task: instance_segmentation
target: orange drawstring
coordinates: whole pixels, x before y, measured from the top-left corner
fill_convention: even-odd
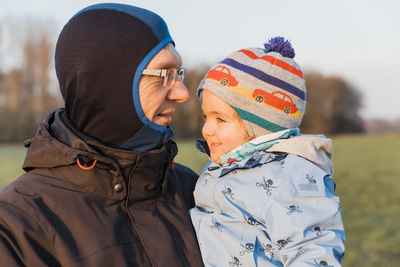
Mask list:
[[[237,162],[237,160],[233,158],[229,158],[231,159],[228,159],[227,163],[230,164],[234,162]]]
[[[80,163],[79,158],[76,158],[77,163],[80,168],[84,170],[89,170],[93,169],[97,162],[97,160],[94,160],[93,164],[91,166],[87,167],[84,166]]]

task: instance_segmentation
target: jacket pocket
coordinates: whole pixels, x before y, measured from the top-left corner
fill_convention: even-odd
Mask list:
[[[285,162],[282,167],[283,167],[283,176],[287,181],[293,196],[304,197],[326,197],[326,192],[325,188],[324,177],[329,174],[308,160],[298,156],[294,155],[289,155],[285,160]]]

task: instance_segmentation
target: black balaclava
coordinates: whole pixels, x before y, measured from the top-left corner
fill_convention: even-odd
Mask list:
[[[141,106],[138,91],[139,83],[143,69],[156,54],[169,43],[173,41],[168,31],[167,26],[161,17],[147,10],[123,4],[97,4],[83,9],[70,19],[61,32],[56,46],[55,61],[55,66],[61,92],[65,102],[65,110],[67,118],[72,122],[79,131],[107,145],[130,150],[144,151],[159,146],[172,136],[172,129],[155,124],[146,118]]]

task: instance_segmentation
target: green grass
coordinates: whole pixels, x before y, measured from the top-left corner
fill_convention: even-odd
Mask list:
[[[0,189],[4,188],[5,186],[23,173],[22,166],[25,157],[26,149],[21,145],[0,145]]]
[[[334,139],[334,163],[335,167],[334,178],[337,184],[336,194],[341,197],[342,213],[345,225],[347,239],[346,246],[345,266],[380,266],[384,267],[395,266],[400,266],[400,178],[400,136],[343,136]]]
[[[333,138],[334,150],[333,162],[335,167],[334,178],[337,185],[336,194],[341,197],[342,213],[346,231],[346,254],[344,259],[343,266],[384,267],[400,266],[400,140],[400,136],[360,136],[341,136]],[[0,146],[0,188],[2,188],[12,180],[22,173],[21,167],[26,150],[20,146]],[[208,160],[206,156],[197,151],[193,141],[178,141],[179,151],[175,161],[190,166],[195,172],[199,173]]]
[[[208,163],[209,159],[205,154],[198,151],[195,145],[195,141],[178,141],[178,153],[174,161],[182,164],[188,166],[197,173],[200,174],[204,166]]]

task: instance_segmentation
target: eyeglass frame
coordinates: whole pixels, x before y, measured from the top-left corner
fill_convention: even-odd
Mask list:
[[[186,71],[186,69],[184,68],[174,68],[170,69],[144,69],[142,72],[142,75],[150,76],[163,77],[164,77],[164,79],[163,86],[167,88],[167,87],[171,87],[174,86],[177,79],[183,82]],[[169,86],[167,86],[168,81],[169,73],[170,70],[176,70],[175,75],[174,73],[174,78],[171,85]]]

